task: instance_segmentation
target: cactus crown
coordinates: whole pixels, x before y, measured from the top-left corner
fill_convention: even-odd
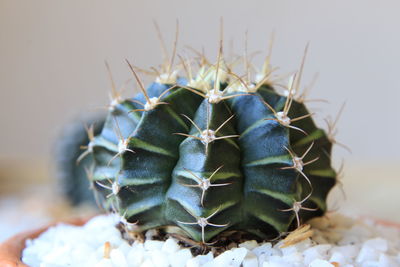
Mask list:
[[[326,211],[326,196],[336,182],[336,172],[332,169],[330,157],[332,142],[324,131],[316,126],[304,104],[304,95],[299,93],[302,66],[297,74],[292,76],[283,94],[279,94],[273,87],[279,83],[270,64],[270,52],[261,71],[256,74],[253,82],[250,78],[251,65],[245,55],[244,62],[246,75],[235,74],[232,70],[237,61],[228,63],[223,57],[222,40],[216,63],[212,64],[202,56],[198,59],[199,66],[196,76],[192,71],[193,63],[181,57],[180,70],[185,70],[187,77],[178,76],[178,69],[173,69],[173,59],[166,60],[155,81],[146,89],[136,73],[137,69],[127,62],[141,91],[135,98],[123,99],[114,86],[107,119],[101,133],[96,136],[90,135],[90,142],[84,155],[91,153],[95,162],[89,174],[96,196],[102,199],[104,207],[113,209],[120,214],[122,222],[132,233],[165,226],[177,226],[191,239],[204,243],[210,242],[215,236],[226,230],[241,231],[253,234],[260,238],[268,238],[299,226],[302,221],[321,215]]]

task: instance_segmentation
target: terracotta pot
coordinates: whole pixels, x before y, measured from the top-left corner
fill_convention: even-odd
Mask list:
[[[30,267],[21,262],[21,256],[23,248],[24,250],[26,240],[35,238],[50,227],[57,224],[58,223],[53,223],[39,229],[34,230],[21,233],[16,235],[12,237],[0,244],[0,267]],[[83,225],[89,218],[84,219],[75,219],[62,222],[75,225]]]

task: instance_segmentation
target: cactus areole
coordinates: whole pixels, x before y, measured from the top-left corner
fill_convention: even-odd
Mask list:
[[[115,92],[102,133],[92,138],[89,146],[94,160],[89,177],[93,183],[94,192],[106,208],[116,211],[130,231],[137,232],[168,226],[178,226],[190,239],[203,243],[211,242],[219,233],[227,231],[238,231],[250,233],[262,239],[274,237],[297,227],[310,218],[323,215],[327,208],[326,201],[327,194],[336,182],[336,172],[332,169],[330,158],[332,143],[326,132],[316,126],[310,114],[298,96],[300,75],[293,75],[285,92],[280,94],[275,88],[269,60],[253,82],[247,77],[233,73],[231,66],[223,59],[221,50],[215,65],[203,60],[196,75],[192,75],[189,63],[182,60],[181,64],[186,71],[186,77],[180,76],[170,68],[167,72],[160,75],[146,90],[130,64],[141,93],[130,99],[123,99]]]

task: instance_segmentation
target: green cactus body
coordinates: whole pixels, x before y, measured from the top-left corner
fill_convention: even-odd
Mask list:
[[[55,177],[57,178],[57,186],[68,202],[75,206],[83,203],[88,204],[95,204],[94,194],[87,188],[92,187],[90,182],[86,176],[90,171],[87,167],[91,164],[93,158],[89,150],[82,154],[81,147],[87,145],[90,140],[90,136],[99,134],[102,130],[105,118],[104,114],[101,113],[88,116],[87,115],[76,118],[67,124],[62,130],[62,134],[54,145],[54,159],[56,167]],[[90,129],[85,129],[84,125],[82,125],[82,121],[84,121],[86,125],[92,125]],[[79,164],[76,163],[78,159]]]
[[[113,106],[107,118],[102,132],[92,140],[93,154],[95,166],[92,177],[96,192],[104,197],[106,207],[115,209],[131,227],[132,232],[167,226],[179,226],[194,241],[207,242],[226,229],[251,233],[261,238],[275,236],[290,229],[300,222],[323,214],[326,210],[326,196],[336,181],[336,174],[330,163],[331,144],[325,132],[316,127],[306,107],[301,103],[279,94],[268,83],[258,84],[254,90],[233,90],[230,81],[215,83],[212,73],[218,73],[212,65],[202,81],[210,88],[195,88],[182,79],[178,85],[154,83],[143,93],[133,99],[121,101]]]

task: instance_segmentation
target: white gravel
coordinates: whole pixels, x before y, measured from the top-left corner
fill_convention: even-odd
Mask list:
[[[299,267],[303,266],[320,267],[348,267],[352,266],[369,267],[393,267],[400,266],[400,229],[378,225],[371,221],[351,219],[338,215],[316,219],[310,222],[314,233],[312,239],[308,238],[292,246],[281,248],[283,241],[273,244],[268,242],[258,243],[254,240],[242,243],[216,257],[210,252],[206,255],[193,257],[189,249],[180,247],[175,239],[171,238],[165,241],[147,240],[143,243],[135,242],[132,246],[122,239],[119,232],[114,226],[118,219],[111,215],[100,215],[89,221],[86,225],[79,227],[61,224],[51,228],[36,239],[27,241],[27,246],[23,252],[23,261],[33,267],[61,267],[68,266],[91,267],[129,267],[133,266],[148,267],[197,267],[201,266],[208,267],[240,266],[247,267]],[[109,257],[105,257],[105,248],[110,244]]]

